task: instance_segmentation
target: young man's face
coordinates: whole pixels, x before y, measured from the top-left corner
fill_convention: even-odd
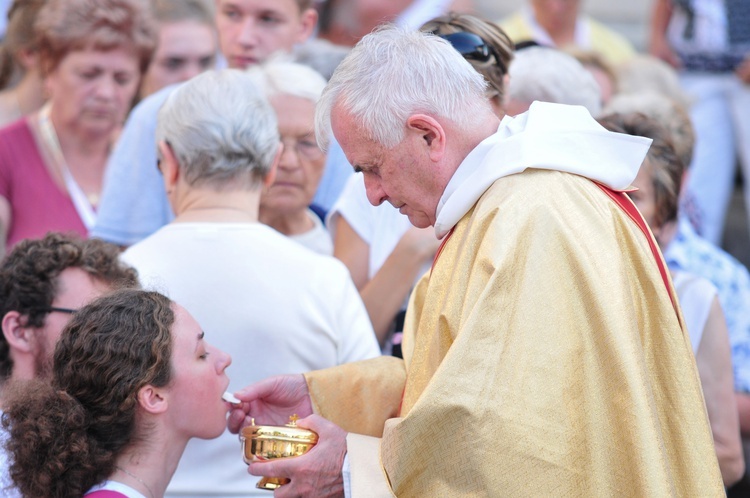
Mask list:
[[[219,35],[220,48],[230,67],[243,69],[251,65],[263,62],[273,53],[279,51],[289,52],[296,44],[304,42],[311,35],[317,21],[317,12],[313,9],[300,10],[298,0],[217,0],[216,24]]]

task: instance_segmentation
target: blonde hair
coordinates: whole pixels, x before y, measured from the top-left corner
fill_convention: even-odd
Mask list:
[[[89,47],[105,50],[123,47],[133,49],[138,55],[141,72],[146,71],[157,42],[157,28],[149,2],[145,0],[49,0],[39,13],[35,27],[39,35],[39,48],[42,73],[46,74],[55,69],[60,62],[69,52]]]
[[[22,50],[35,51],[38,47],[38,38],[34,26],[35,20],[41,8],[46,4],[46,0],[15,0],[9,9],[7,14],[8,22],[4,39],[0,48],[0,88],[5,88],[12,81],[20,77],[23,69],[17,61],[17,53]]]
[[[514,56],[514,44],[505,32],[497,25],[489,21],[473,15],[452,12],[433,19],[424,24],[420,29],[422,31],[442,35],[465,32],[477,35],[491,48],[492,57],[487,62],[468,60],[474,69],[481,74],[490,85],[488,93],[489,98],[496,98],[502,103],[506,92],[505,83],[505,77],[508,73],[511,62]]]

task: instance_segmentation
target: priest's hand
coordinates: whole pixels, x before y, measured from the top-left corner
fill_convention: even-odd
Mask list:
[[[300,417],[306,417],[313,412],[306,381],[303,375],[285,375],[271,377],[250,385],[235,393],[236,397],[242,401],[241,405],[235,405],[228,418],[228,428],[233,433],[238,433],[242,427],[251,424],[251,417],[255,419],[256,425],[284,425],[289,422],[289,417],[295,414]]]
[[[274,498],[309,497],[324,497],[328,498],[344,496],[342,468],[346,450],[346,432],[337,425],[317,415],[313,415],[297,421],[297,426],[311,430],[317,433],[319,437],[317,444],[305,454],[297,457],[251,463],[248,468],[249,473],[256,476],[277,477],[285,477],[291,479],[289,483],[277,488],[274,493]]]

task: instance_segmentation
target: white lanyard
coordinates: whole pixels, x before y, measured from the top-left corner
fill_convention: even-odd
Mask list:
[[[75,180],[68,167],[60,146],[59,140],[50,118],[51,103],[47,103],[41,110],[39,114],[39,123],[42,139],[58,164],[67,190],[77,212],[87,230],[91,230],[96,222],[96,214],[92,205],[83,191]]]

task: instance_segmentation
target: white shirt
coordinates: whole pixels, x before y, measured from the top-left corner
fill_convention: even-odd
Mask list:
[[[173,223],[128,249],[122,259],[136,268],[144,287],[162,292],[186,308],[202,326],[208,342],[232,355],[233,361],[227,372],[231,382],[228,390],[234,391],[272,375],[300,373],[378,356],[379,349],[365,308],[345,266],[333,258],[315,254],[268,227],[258,223]],[[268,492],[254,489],[257,478],[249,475],[242,459],[238,436],[225,432],[220,438],[208,441],[194,439],[190,441],[167,491],[167,496],[269,496]]]

